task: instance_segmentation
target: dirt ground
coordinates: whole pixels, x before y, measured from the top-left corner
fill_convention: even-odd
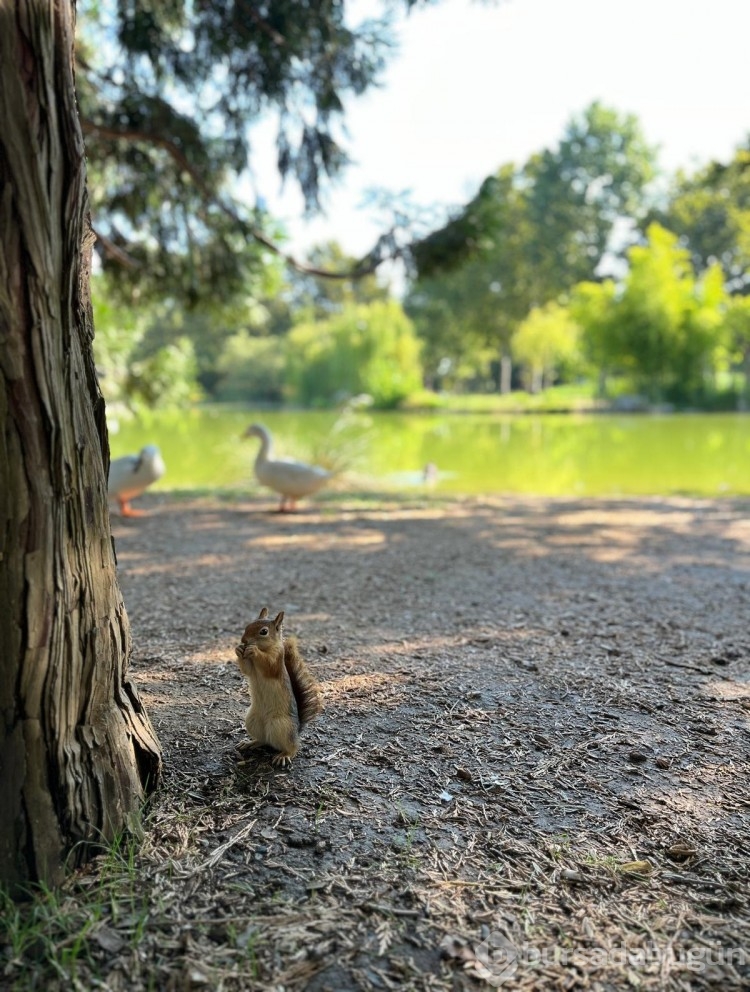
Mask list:
[[[145,817],[145,838],[133,867],[138,912],[103,919],[93,955],[104,987],[114,989],[434,990],[497,987],[520,989],[750,989],[750,623],[750,502],[679,499],[563,500],[515,498],[375,502],[335,496],[280,516],[270,500],[224,502],[151,495],[137,501],[150,515],[114,523],[120,580],[132,626],[134,677],[163,746],[166,772]],[[325,711],[305,732],[291,770],[277,770],[264,750],[241,758],[247,691],[232,649],[261,606],[286,611],[285,631],[295,634],[322,687]]]

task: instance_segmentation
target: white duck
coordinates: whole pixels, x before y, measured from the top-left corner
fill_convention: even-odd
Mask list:
[[[254,465],[255,474],[259,482],[280,494],[281,498],[279,512],[294,511],[298,499],[311,495],[325,486],[333,478],[333,473],[321,467],[286,459],[273,459],[272,454],[273,441],[269,431],[262,424],[254,423],[248,427],[243,436],[260,438],[261,444]]]
[[[147,445],[136,455],[129,455],[111,460],[108,481],[108,497],[118,502],[122,516],[127,517],[143,516],[145,511],[136,510],[130,507],[130,501],[163,476],[166,470],[159,448],[155,445]]]

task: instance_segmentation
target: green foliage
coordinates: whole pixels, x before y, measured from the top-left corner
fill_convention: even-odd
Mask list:
[[[729,337],[728,343],[736,360],[743,360],[750,352],[750,296],[734,296],[727,301],[725,317],[725,323]]]
[[[619,346],[621,357],[641,387],[653,398],[669,397],[683,399],[700,392],[707,372],[713,368],[717,350],[721,347],[721,315],[719,307],[723,300],[723,282],[720,270],[713,266],[698,284],[691,268],[688,252],[678,246],[678,238],[655,223],[648,228],[648,245],[634,247],[629,251],[630,272],[621,298],[618,302],[615,345]]]
[[[750,408],[750,297],[746,296],[740,297],[730,297],[727,302],[725,314],[725,326],[727,338],[727,344],[732,362],[739,366],[743,375],[743,386],[740,401],[741,406],[745,409]]]
[[[112,292],[111,279],[104,274],[92,277],[91,289],[96,331],[93,346],[100,387],[107,403],[111,404],[124,400],[124,390],[128,375],[130,357],[146,333],[147,316],[135,307],[129,307],[117,301]]]
[[[494,233],[465,265],[446,271],[435,270],[435,275],[419,279],[411,288],[406,303],[407,311],[414,320],[420,337],[425,343],[424,362],[428,377],[442,385],[456,386],[461,380],[486,378],[489,361],[509,352],[512,336],[519,322],[527,314],[533,294],[534,273],[528,265],[524,249],[527,237],[525,198],[513,166],[506,166],[499,170],[492,185],[493,199],[484,199],[485,231]]]
[[[579,116],[570,121],[558,146],[533,157],[523,171],[528,185],[529,212],[532,234],[531,253],[544,291],[535,302],[544,302],[568,290],[576,283],[593,277],[610,243],[615,222],[620,218],[638,219],[644,212],[644,189],[655,174],[656,150],[646,144],[638,119],[632,114],[622,114],[595,101]]]
[[[126,934],[133,949],[137,946],[153,907],[137,888],[135,880],[138,839],[128,834],[120,836],[97,860],[98,876],[91,875],[85,888],[76,887],[70,879],[57,891],[41,885],[30,888],[24,901],[16,901],[4,890],[0,888],[0,970],[8,984],[3,986],[11,989],[64,988],[91,988],[93,981],[101,985],[99,961],[102,955],[102,933],[125,951],[129,948]]]
[[[139,310],[125,305],[109,294],[110,280],[106,274],[92,278],[92,303],[95,315],[96,335],[94,341],[94,352],[102,391],[109,408],[123,406],[133,411],[158,406],[184,406],[202,397],[198,379],[198,367],[193,342],[186,336],[164,335],[157,342],[153,341],[152,328],[160,325],[160,311],[153,307]]]
[[[750,143],[739,149],[727,165],[714,162],[690,175],[679,172],[673,183],[667,208],[653,214],[666,227],[678,234],[688,248],[696,271],[703,272],[714,262],[722,267],[728,289],[732,292],[747,292],[750,287]]]
[[[122,293],[112,293],[112,277],[105,273],[92,277],[92,299],[96,330],[94,349],[103,392],[108,404],[145,405],[151,402],[182,403],[204,390],[210,394],[227,368],[219,364],[227,342],[241,327],[247,331],[263,331],[271,322],[272,299],[267,306],[260,298],[280,291],[282,285],[280,264],[274,260],[255,273],[242,294],[226,298],[221,294],[197,307],[186,308],[180,301],[170,298],[159,301],[146,298],[137,306],[124,303]],[[146,380],[151,373],[158,375],[189,376],[181,385],[175,380],[167,389],[164,382],[149,385]],[[195,361],[185,361],[187,341],[192,349]],[[285,329],[291,323],[287,309]]]
[[[141,340],[145,332],[147,320],[142,309],[122,305],[114,298],[112,290],[112,281],[108,276],[102,274],[93,276],[91,282],[92,302],[95,312],[96,337],[95,342],[97,365],[102,370],[115,370],[125,367],[128,356]]]
[[[297,179],[309,210],[318,210],[324,178],[335,177],[348,160],[340,139],[346,98],[361,94],[379,78],[391,46],[389,4],[384,2],[382,18],[362,18],[354,4],[331,0],[310,4],[287,0],[261,5],[247,0],[155,3],[151,0],[83,0],[78,6],[78,96],[87,148],[93,218],[102,265],[117,272],[117,285],[144,296],[168,293],[192,306],[211,298],[220,286],[226,296],[242,293],[246,281],[263,262],[263,248],[253,239],[253,230],[273,239],[280,236],[261,203],[248,209],[233,201],[230,192],[251,164],[252,124],[273,111],[279,122],[277,164],[281,176]]]
[[[217,371],[220,377],[215,389],[215,397],[221,401],[251,401],[280,402],[283,398],[288,347],[285,340],[277,337],[253,337],[246,330],[242,330],[227,340],[217,366]]]
[[[450,219],[447,224],[413,244],[410,250],[411,259],[418,277],[424,279],[434,277],[456,269],[467,262],[486,246],[497,230],[497,211],[505,192],[500,186],[501,176],[490,176],[484,181],[475,197]]]
[[[419,338],[424,342],[423,361],[428,379],[439,388],[460,388],[462,384],[489,377],[489,364],[510,337],[513,327],[510,316],[497,302],[497,294],[492,291],[492,275],[480,261],[474,261],[459,270],[444,277],[421,282],[413,288],[406,300],[407,311],[414,321]]]
[[[589,285],[578,286],[574,293],[571,312],[582,326],[584,347],[591,361],[601,367],[608,367],[629,375],[636,387],[652,399],[684,401],[699,397],[706,387],[708,379],[720,366],[726,351],[727,334],[723,311],[725,296],[722,274],[718,266],[712,266],[698,281],[693,273],[688,252],[679,246],[677,237],[657,224],[649,226],[647,244],[632,247],[628,254],[630,269],[619,294],[611,283],[596,290]]]
[[[595,103],[570,122],[559,145],[532,157],[521,170],[509,164],[485,181],[476,197],[443,229],[416,245],[414,256],[419,277],[410,291],[406,306],[425,341],[425,364],[429,378],[438,381],[437,370],[448,361],[453,369],[466,364],[467,352],[477,357],[474,372],[478,376],[491,348],[494,358],[509,355],[519,325],[532,309],[555,300],[579,281],[592,279],[610,245],[614,224],[623,216],[639,217],[643,212],[643,192],[654,171],[655,152],[644,141],[637,120]]]
[[[289,356],[288,379],[291,398],[306,405],[330,405],[348,396],[365,393],[372,397],[374,405],[380,408],[394,407],[421,386],[420,346],[410,320],[395,300],[364,305],[351,305],[327,321],[301,324],[293,328],[289,336]]]
[[[611,279],[601,283],[583,282],[575,286],[570,294],[569,311],[572,318],[579,327],[581,356],[589,371],[598,377],[600,396],[607,392],[606,378],[613,365],[617,365],[618,358],[614,357],[611,343],[615,310],[616,285]]]
[[[288,275],[281,294],[289,314],[289,325],[300,321],[294,316],[304,312],[312,319],[325,319],[353,304],[380,301],[388,299],[388,290],[379,283],[375,274],[370,274],[357,279],[339,279],[323,278],[293,270]],[[329,272],[349,272],[356,268],[357,260],[344,252],[338,242],[330,241],[311,249],[306,260],[310,266]]]
[[[146,309],[148,316],[148,326],[132,355],[133,360],[145,360],[161,349],[181,339],[190,339],[194,349],[197,365],[199,381],[208,391],[212,390],[219,374],[217,365],[227,342],[240,327],[262,332],[269,321],[268,308],[247,290],[242,298],[234,297],[231,305],[223,306],[218,302],[213,306],[187,309],[178,302],[170,300],[162,304],[153,304]]]
[[[579,359],[579,341],[580,329],[567,308],[553,301],[540,308],[534,308],[520,325],[513,339],[513,352],[515,359],[525,365],[527,382],[533,392],[538,392],[545,387],[553,384],[560,369],[573,370]]]
[[[126,396],[131,407],[174,407],[185,406],[199,399],[201,394],[197,382],[197,366],[192,342],[186,338],[181,338],[155,352],[148,357],[131,365],[125,387]]]
[[[519,224],[524,226],[522,248],[526,256],[526,267],[533,266],[533,275],[528,279],[532,305],[542,305],[578,281],[592,277],[609,245],[614,224],[620,217],[639,218],[645,211],[643,191],[655,173],[656,150],[647,145],[636,116],[621,114],[596,102],[568,124],[559,145],[533,156],[520,171],[509,165],[485,180],[476,196],[444,226],[413,246],[412,255],[420,280],[460,267],[473,257],[503,252],[509,232],[517,237]],[[514,198],[522,203],[522,215],[516,206],[512,228],[508,223],[508,200]]]

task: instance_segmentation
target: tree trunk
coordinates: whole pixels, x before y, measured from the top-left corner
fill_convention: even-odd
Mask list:
[[[499,390],[501,394],[505,395],[511,393],[512,383],[512,360],[509,354],[503,353],[500,359],[500,375]]]
[[[738,397],[738,411],[744,412],[750,409],[750,346],[744,348],[742,365],[743,373],[743,387]]]
[[[109,459],[103,401],[97,383],[92,352],[93,329],[89,291],[91,245],[83,144],[77,113],[73,69],[74,5],[60,0],[11,0],[0,4],[0,463],[0,494],[0,881],[13,890],[31,881],[58,882],[64,865],[81,861],[95,844],[111,840],[141,807],[147,786],[154,786],[160,770],[160,748],[126,669],[130,651],[129,625],[116,575],[105,488]]]

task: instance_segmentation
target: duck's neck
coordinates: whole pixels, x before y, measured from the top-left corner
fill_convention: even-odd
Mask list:
[[[260,438],[261,443],[260,448],[256,457],[256,464],[266,461],[270,458],[272,450],[272,441],[268,432],[263,429],[258,429],[257,433]]]

